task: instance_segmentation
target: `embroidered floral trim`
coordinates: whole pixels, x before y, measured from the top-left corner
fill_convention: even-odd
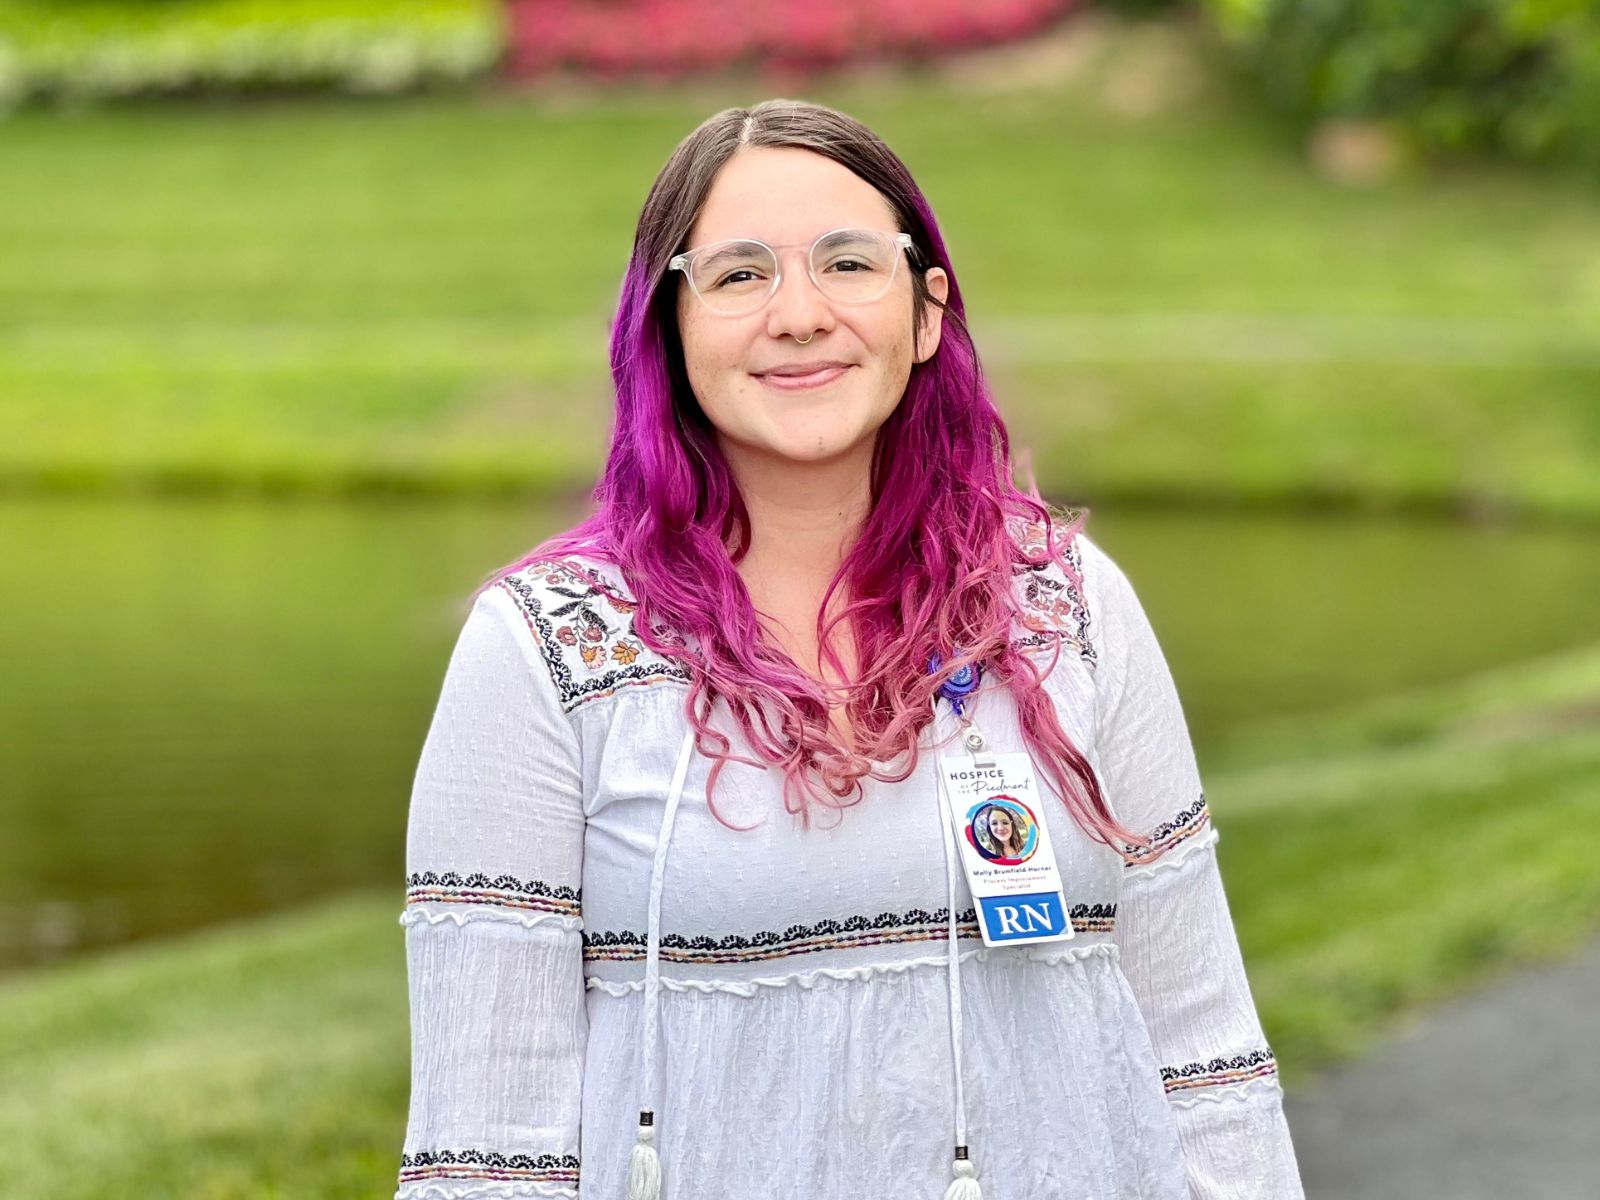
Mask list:
[[[552,563],[534,564],[497,582],[517,603],[551,672],[563,710],[569,713],[584,702],[611,695],[621,687],[647,685],[670,680],[689,681],[688,670],[646,649],[632,623],[637,603],[622,594],[597,573],[570,559]]]
[[[556,562],[534,564],[496,581],[521,610],[553,678],[563,710],[569,713],[584,703],[615,694],[621,688],[671,681],[690,682],[689,670],[645,648],[633,622],[638,603],[596,571],[569,557]],[[1053,562],[1039,567],[1015,567],[1013,586],[1020,610],[1012,628],[1019,631],[1010,644],[1020,651],[1039,651],[1063,640],[1092,666],[1099,657],[1089,637],[1089,613],[1080,587]],[[1044,550],[1044,524],[1011,520],[1013,535],[1030,554]],[[1076,538],[1066,542],[1061,553],[1082,578],[1082,550]]]
[[[464,876],[453,871],[440,874],[430,872],[412,873],[407,878],[406,903],[439,902],[494,905],[576,917],[581,915],[581,890],[537,880],[521,881],[509,875],[490,876],[481,872]]]
[[[1169,1095],[1205,1088],[1221,1087],[1276,1075],[1277,1067],[1275,1057],[1269,1047],[1264,1046],[1244,1054],[1193,1062],[1177,1067],[1161,1067],[1161,1074],[1165,1091]]]
[[[1022,651],[1034,651],[1047,648],[1057,640],[1065,642],[1093,667],[1099,658],[1089,636],[1089,612],[1081,589],[1058,565],[1048,560],[1040,566],[1013,567],[1013,588],[1021,607],[1017,621],[1025,632],[1012,639],[1011,646]],[[1021,548],[1031,556],[1046,552],[1045,525],[1041,522],[1015,521],[1012,525],[1013,534]],[[1062,545],[1062,556],[1082,578],[1082,552],[1076,537]]]
[[[850,968],[823,968],[739,981],[684,979],[661,976],[658,981],[663,988],[677,992],[730,993],[749,998],[763,988],[796,986],[810,989],[840,981],[863,980],[881,975],[902,973],[923,968],[948,968],[948,955],[880,963],[872,963]],[[1065,949],[981,946],[959,952],[958,958],[963,962],[975,959],[1013,967],[1030,963],[1056,964],[1089,960],[1093,958],[1120,959],[1120,947],[1113,941],[1098,941],[1078,944],[1068,943]],[[643,980],[612,981],[590,976],[586,978],[586,987],[618,997],[643,989]]]
[[[416,1154],[403,1154],[399,1179],[402,1184],[428,1180],[463,1179],[576,1185],[579,1180],[579,1159],[572,1154],[509,1155],[473,1149],[424,1151]]]
[[[1136,868],[1144,865],[1142,861],[1164,850],[1170,855],[1170,848],[1206,833],[1211,827],[1211,813],[1203,790],[1195,801],[1175,816],[1159,825],[1151,834],[1151,844],[1148,849],[1124,843],[1125,847],[1140,861],[1124,863],[1127,868]]]
[[[872,917],[858,915],[841,920],[826,920],[813,925],[795,925],[783,932],[764,931],[751,935],[731,934],[720,937],[663,934],[660,953],[662,961],[699,964],[760,962],[802,954],[917,941],[948,941],[948,908],[933,910],[914,910],[901,914],[888,912]],[[627,930],[585,933],[583,957],[587,961],[641,961],[647,956],[647,936]],[[1068,911],[1076,932],[1113,932],[1116,904],[1079,904]],[[957,937],[981,937],[975,909],[969,908],[957,915]]]

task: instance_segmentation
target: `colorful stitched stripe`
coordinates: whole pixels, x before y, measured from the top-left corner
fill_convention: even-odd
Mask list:
[[[1068,915],[1075,933],[1115,933],[1115,915],[1101,916],[1079,916],[1076,909]],[[1108,906],[1093,906],[1099,908]],[[1115,904],[1110,906],[1114,910]]]
[[[572,916],[581,916],[581,891],[565,886],[548,884],[541,880],[522,881],[508,875],[490,876],[481,872],[463,876],[455,872],[420,872],[407,876],[407,905],[429,901],[491,905],[534,910]]]
[[[1161,1071],[1165,1092],[1169,1094],[1207,1087],[1225,1086],[1276,1074],[1277,1068],[1274,1056],[1269,1047],[1263,1047],[1245,1054],[1192,1062],[1180,1067],[1162,1067]]]
[[[1211,820],[1208,804],[1203,791],[1198,799],[1176,816],[1158,826],[1151,834],[1151,845],[1148,849],[1128,845],[1128,849],[1139,859],[1152,857],[1205,832]],[[1145,865],[1141,862],[1125,862],[1126,867],[1131,868]]]
[[[399,1181],[405,1183],[444,1179],[465,1179],[578,1185],[579,1179],[579,1160],[575,1155],[527,1154],[506,1155],[478,1150],[442,1150],[420,1152],[414,1155],[403,1155]]]
[[[784,932],[765,931],[751,935],[732,934],[718,937],[665,934],[661,940],[661,959],[672,962],[698,964],[759,962],[802,954],[907,942],[948,940],[948,909],[881,914],[873,918],[859,916],[840,921],[826,921],[810,926],[795,925]],[[647,956],[646,936],[630,931],[585,932],[583,957],[587,961],[641,961]],[[1076,904],[1068,913],[1076,932],[1113,932],[1116,904]],[[981,938],[975,910],[969,908],[957,916],[957,937]]]

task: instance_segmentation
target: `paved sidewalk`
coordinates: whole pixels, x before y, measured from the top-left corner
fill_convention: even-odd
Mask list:
[[[1363,1059],[1330,1072],[1286,1097],[1285,1104],[1308,1200],[1590,1200],[1600,1197],[1600,943],[1598,939],[1567,962],[1528,968],[1479,993],[1454,1000],[1426,1015],[1414,1028],[1394,1034]]]

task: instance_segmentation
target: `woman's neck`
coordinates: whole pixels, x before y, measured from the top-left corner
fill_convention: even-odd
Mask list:
[[[825,592],[865,521],[870,508],[870,443],[862,452],[826,463],[802,463],[763,456],[757,461],[734,452],[728,455],[750,519],[750,547],[737,566],[769,638],[784,649],[803,671],[833,682],[842,682],[857,673],[852,636],[840,626],[829,641],[845,667],[842,673],[825,663],[817,639],[817,620]],[[849,598],[841,591],[834,594],[829,613],[837,612]]]
[[[735,453],[728,456],[750,520],[750,545],[738,568],[748,582],[752,576],[792,585],[808,579],[825,589],[856,538],[870,509],[870,473],[871,445],[846,457],[824,463],[799,463],[767,456],[749,457]]]

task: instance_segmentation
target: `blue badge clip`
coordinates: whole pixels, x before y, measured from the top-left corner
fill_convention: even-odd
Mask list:
[[[966,698],[978,689],[981,679],[981,667],[975,662],[967,664],[957,671],[939,687],[937,694],[950,702],[953,712],[959,716],[964,715],[964,705]],[[938,654],[934,652],[929,661],[929,673],[934,674],[939,670],[942,660]]]

